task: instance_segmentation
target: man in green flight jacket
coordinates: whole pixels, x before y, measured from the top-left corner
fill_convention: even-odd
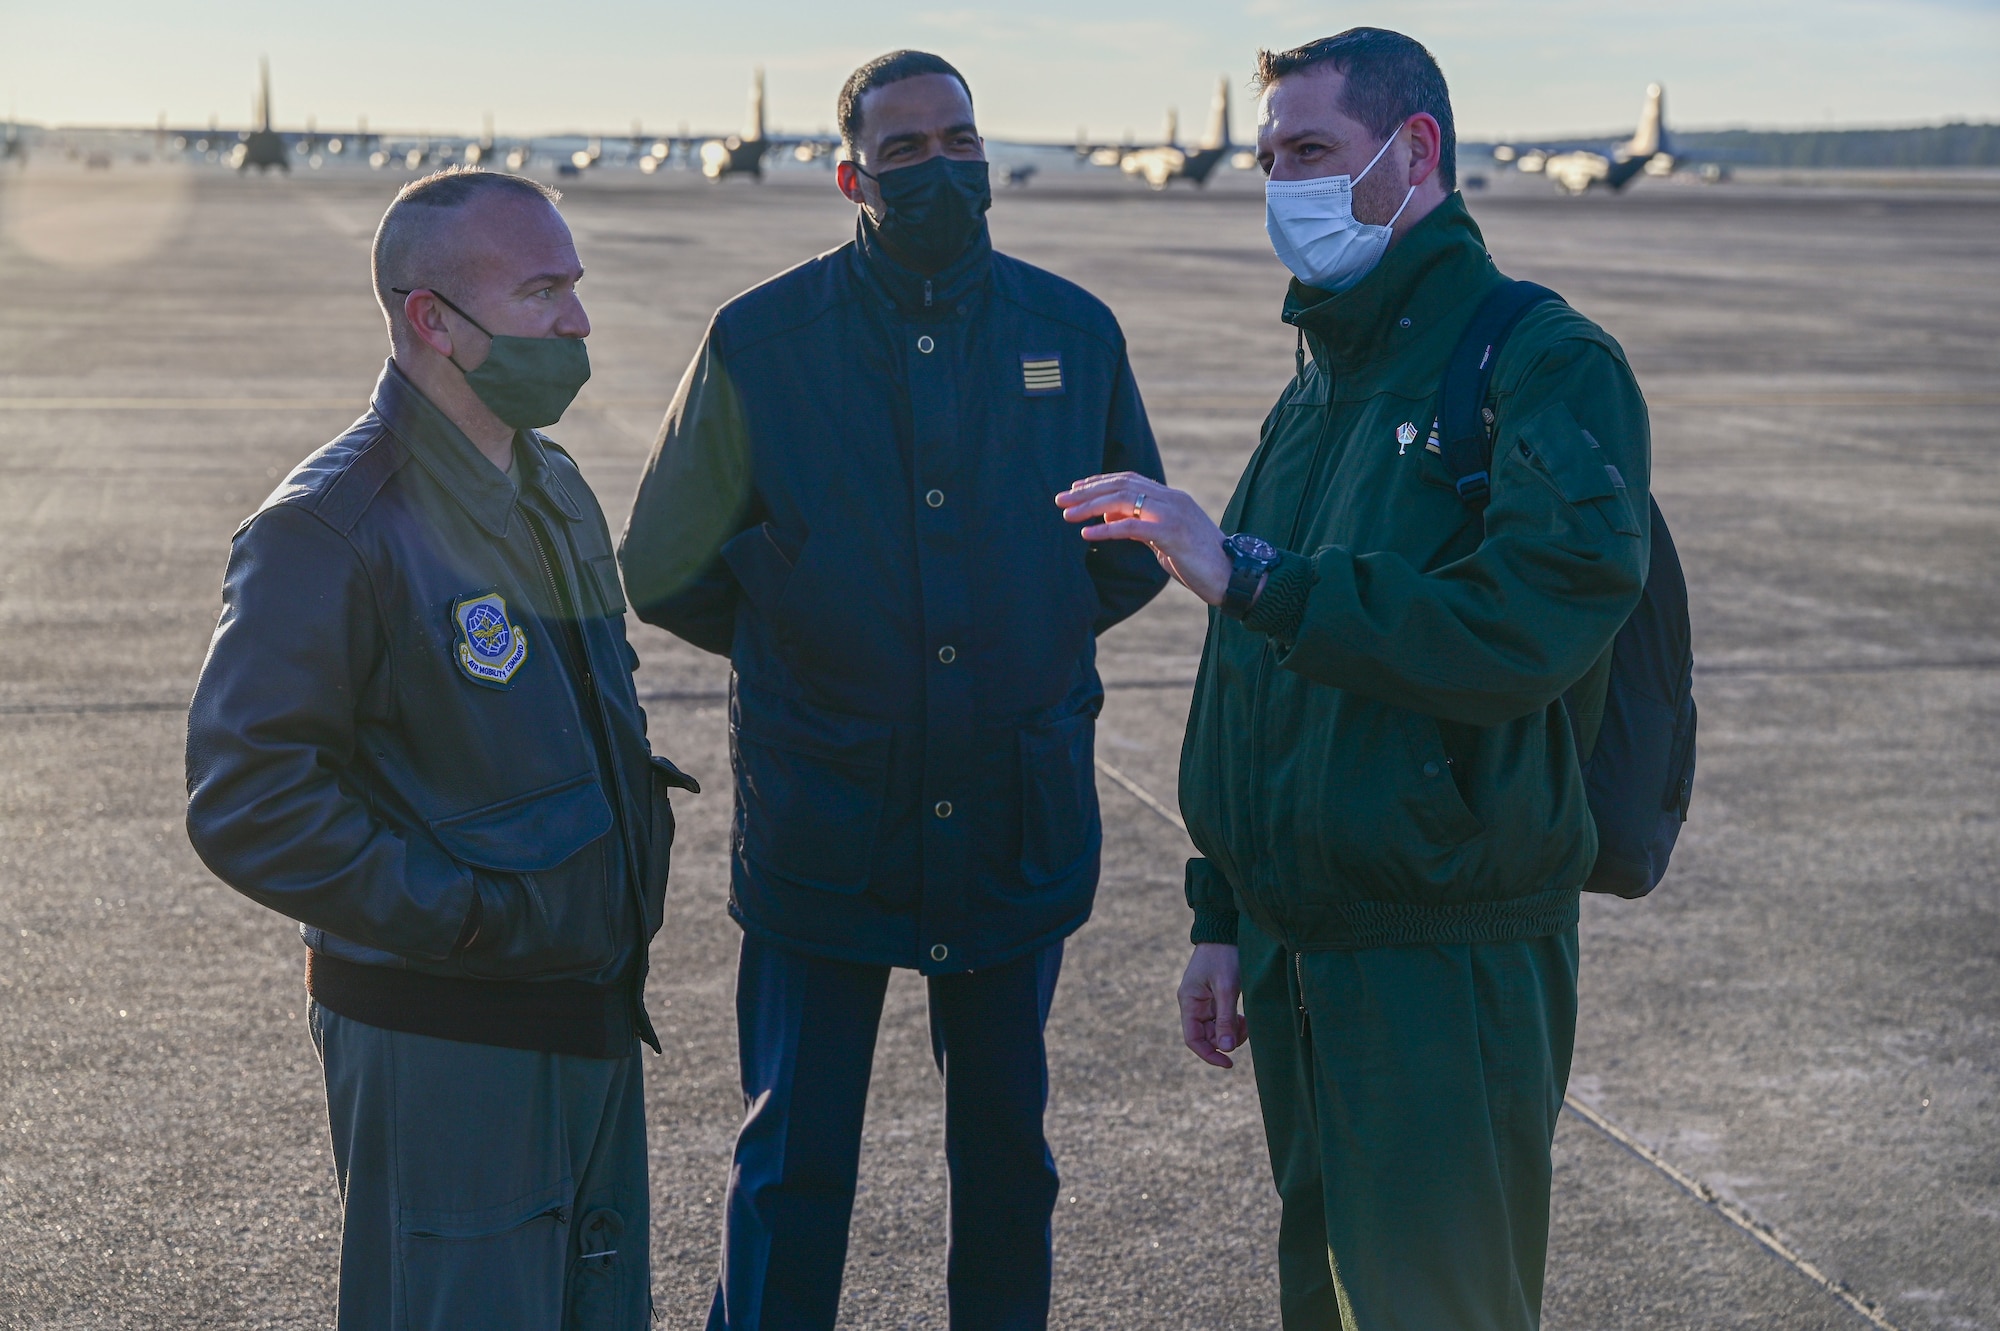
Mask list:
[[[1613,638],[1641,594],[1648,557],[1649,438],[1645,406],[1620,347],[1590,321],[1556,301],[1532,309],[1505,342],[1494,374],[1491,497],[1482,515],[1459,499],[1432,433],[1446,360],[1482,298],[1503,281],[1454,183],[1455,145],[1446,83],[1428,51],[1400,34],[1361,28],[1260,59],[1259,159],[1267,174],[1267,230],[1294,275],[1282,316],[1302,334],[1298,372],[1274,408],[1219,528],[1188,495],[1134,474],[1090,477],[1057,498],[1087,540],[1138,539],[1213,610],[1183,755],[1179,798],[1200,857],[1187,866],[1195,949],[1178,996],[1188,1047],[1217,1067],[1254,1034],[1255,1070],[1281,1211],[1279,1278],[1285,1328],[1524,1330],[1540,1322],[1554,1129],[1567,1078],[1576,1016],[1578,894],[1598,849],[1562,694],[1573,686],[1586,746],[1598,727]]]

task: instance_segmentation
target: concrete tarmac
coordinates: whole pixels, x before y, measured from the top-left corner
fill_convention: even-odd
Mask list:
[[[1624,343],[1653,406],[1656,487],[1691,578],[1703,727],[1695,806],[1669,879],[1648,901],[1585,900],[1574,1097],[1610,1129],[1562,1117],[1545,1324],[1552,1328],[2000,1328],[2000,481],[2000,191],[1704,189],[1645,181],[1628,196],[1568,200],[1516,188],[1471,200],[1503,269],[1552,285]],[[183,711],[214,620],[228,535],[286,469],[360,412],[386,348],[367,282],[367,240],[397,178],[357,172],[265,180],[152,167],[93,174],[45,163],[0,175],[0,1291],[0,1328],[313,1327],[331,1322],[338,1212],[294,929],[207,876],[181,830]],[[1107,775],[1105,874],[1096,917],[1072,942],[1053,1020],[1051,1133],[1062,1174],[1054,1325],[1071,1328],[1275,1327],[1275,1210],[1250,1073],[1209,1070],[1180,1048],[1171,995],[1186,953],[1179,829]],[[1096,291],[1122,319],[1171,475],[1219,512],[1293,357],[1254,189],[1169,194],[1053,180],[999,198],[996,243]],[[564,203],[586,265],[595,378],[556,435],[578,456],[617,525],[664,407],[712,309],[737,291],[850,235],[853,213],[814,172],[767,184],[585,179]],[[737,931],[724,915],[728,792],[721,661],[639,627],[655,740],[711,791],[680,803],[681,839],[649,995],[667,1055],[648,1058],[656,1299],[665,1327],[699,1327],[714,1274],[721,1195],[738,1115],[731,990]],[[841,1324],[943,1328],[944,1166],[919,980],[896,977],[879,1047]],[[1174,587],[1101,644],[1109,693],[1099,758],[1172,811],[1179,740],[1205,620]]]

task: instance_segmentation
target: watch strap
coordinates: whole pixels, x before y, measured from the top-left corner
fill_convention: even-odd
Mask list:
[[[1225,617],[1242,621],[1251,610],[1266,574],[1276,564],[1244,553],[1234,543],[1236,538],[1232,537],[1222,541],[1223,548],[1231,561],[1231,576],[1226,586],[1223,599],[1218,608]]]

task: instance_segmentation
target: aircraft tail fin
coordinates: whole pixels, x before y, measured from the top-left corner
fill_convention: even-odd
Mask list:
[[[1620,156],[1625,160],[1649,158],[1666,148],[1663,109],[1663,88],[1659,83],[1648,85],[1645,101],[1634,137],[1625,145]]]
[[[1199,147],[1206,149],[1233,147],[1230,135],[1230,90],[1227,75],[1218,80],[1215,96],[1211,106],[1210,118],[1206,133]]]
[[[1178,115],[1177,108],[1169,107],[1166,113],[1166,117],[1163,129],[1163,142],[1169,146],[1178,146]]]
[[[759,66],[755,70],[751,89],[749,109],[748,140],[758,143],[765,138],[765,79],[763,67]]]
[[[260,130],[269,133],[272,129],[272,110],[268,58],[260,58],[260,89],[257,107],[257,118]]]

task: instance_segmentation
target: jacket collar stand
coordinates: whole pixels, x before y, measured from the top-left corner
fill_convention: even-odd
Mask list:
[[[891,258],[866,210],[858,210],[856,241],[857,265],[867,283],[885,304],[912,318],[942,318],[952,315],[987,278],[991,267],[992,245],[984,219],[967,251],[945,268],[927,277]],[[925,303],[925,284],[930,286],[930,304]]]
[[[1331,294],[1292,280],[1281,317],[1304,332],[1315,356],[1337,372],[1351,371],[1393,356],[1467,300],[1479,297],[1497,277],[1480,231],[1459,193],[1453,193],[1390,248],[1376,268],[1347,293]]]
[[[372,409],[479,525],[496,539],[505,537],[517,499],[515,484],[479,451],[466,435],[412,383],[392,358],[386,363],[372,395]],[[579,520],[583,512],[561,484],[547,460],[541,439],[532,431],[518,431],[514,448],[522,486],[539,488],[566,517]]]

